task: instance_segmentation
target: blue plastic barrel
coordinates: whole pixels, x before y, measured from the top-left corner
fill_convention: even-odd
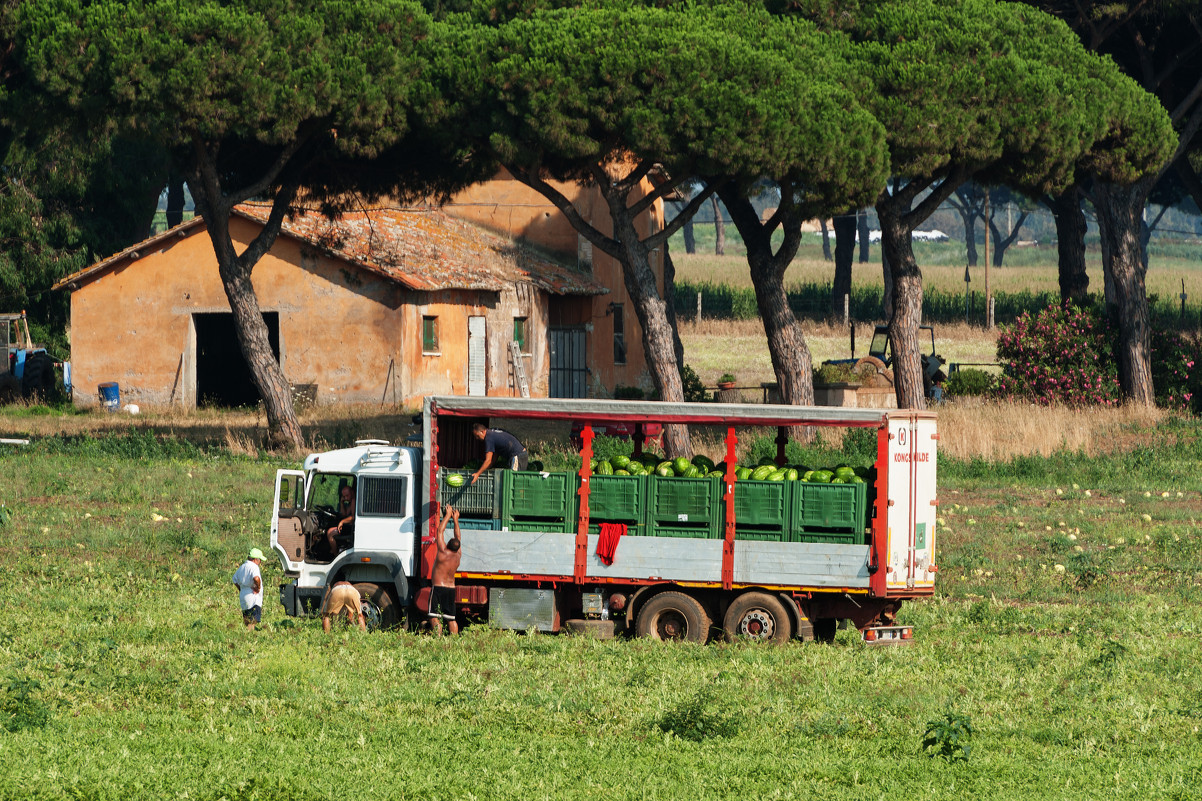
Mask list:
[[[119,409],[120,397],[119,385],[115,382],[102,383],[98,386],[99,396],[102,404],[108,412],[115,412]]]

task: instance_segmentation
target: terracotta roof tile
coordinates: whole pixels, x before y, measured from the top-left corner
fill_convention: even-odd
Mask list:
[[[384,276],[414,290],[473,289],[497,291],[515,282],[528,282],[550,293],[564,295],[598,295],[609,291],[589,275],[554,262],[530,248],[432,208],[382,209],[346,213],[334,221],[315,211],[284,220],[282,232],[312,244],[326,252]],[[264,223],[271,207],[261,204],[240,204],[234,212]]]

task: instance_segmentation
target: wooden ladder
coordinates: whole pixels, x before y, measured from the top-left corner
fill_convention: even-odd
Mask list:
[[[520,392],[521,397],[526,398],[530,397],[529,387],[525,371],[523,354],[520,349],[519,343],[515,340],[510,340],[509,347],[514,373],[516,385]]]

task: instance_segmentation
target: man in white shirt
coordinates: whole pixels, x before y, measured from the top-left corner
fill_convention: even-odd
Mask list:
[[[259,548],[251,548],[248,558],[233,575],[232,582],[239,590],[239,599],[245,625],[248,631],[254,630],[256,624],[260,622],[262,609],[262,582],[260,568],[264,555]]]

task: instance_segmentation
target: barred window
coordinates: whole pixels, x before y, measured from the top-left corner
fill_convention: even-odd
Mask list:
[[[382,477],[360,476],[358,484],[358,515],[365,517],[402,517],[406,515],[406,499],[408,495],[408,479],[404,477]]]

